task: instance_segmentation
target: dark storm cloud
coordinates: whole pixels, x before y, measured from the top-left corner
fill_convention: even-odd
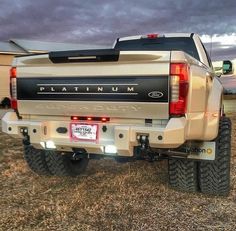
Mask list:
[[[124,36],[154,32],[162,33],[167,32],[195,32],[201,34],[228,34],[236,32],[236,15],[235,11],[236,7],[236,0],[230,0],[225,1],[219,0],[212,1],[200,0],[196,1],[180,0],[176,1],[166,0],[145,0],[128,1],[122,0],[111,1],[107,0],[82,1],[76,0],[42,0],[38,1],[26,0],[0,0],[1,7],[0,10],[0,40],[7,40],[11,38],[37,39],[44,40],[77,42],[84,43],[111,44],[115,38]]]
[[[207,49],[209,54],[211,57],[212,61],[223,60],[228,60],[235,59],[236,57],[236,44],[234,45],[228,45],[223,46],[222,44],[218,43],[213,43],[211,44],[205,44],[206,49]]]

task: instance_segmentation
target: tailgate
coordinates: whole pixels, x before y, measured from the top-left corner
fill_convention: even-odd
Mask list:
[[[69,116],[73,115],[86,116],[104,116],[120,118],[136,118],[167,119],[169,115],[169,72],[170,52],[150,51],[126,51],[118,52],[114,50],[104,50],[94,51],[54,52],[42,55],[20,57],[15,60],[17,65],[17,89],[18,109],[20,114],[43,115],[58,115]]]

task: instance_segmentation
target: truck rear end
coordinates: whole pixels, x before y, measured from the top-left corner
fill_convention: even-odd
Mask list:
[[[184,185],[178,185],[183,181],[182,177],[173,179],[171,184],[178,188],[183,188],[189,191],[196,191],[198,182],[196,176],[197,162],[192,160],[202,160],[215,161],[217,145],[213,140],[217,137],[221,113],[222,87],[218,80],[213,78],[213,73],[210,67],[201,62],[202,57],[192,38],[178,38],[174,36],[172,39],[162,38],[157,40],[151,36],[143,40],[137,39],[131,43],[125,39],[118,41],[114,49],[52,52],[45,54],[18,57],[14,60],[10,78],[11,86],[11,103],[15,112],[9,112],[2,118],[2,127],[3,131],[15,137],[22,138],[25,148],[25,157],[31,169],[40,174],[77,175],[87,166],[88,159],[95,156],[104,156],[136,158],[142,158],[153,160],[163,157],[172,157],[190,159],[178,166],[169,161],[169,169],[174,175],[179,174],[175,170],[191,163],[190,171],[194,180]]]
[[[88,153],[102,154],[111,152],[120,155],[133,156],[133,147],[138,145],[138,136],[143,135],[149,136],[150,145],[154,147],[176,147],[184,142],[184,129],[185,123],[184,118],[170,118],[170,113],[184,115],[186,108],[185,98],[188,90],[183,88],[184,94],[180,102],[176,91],[179,87],[186,88],[186,82],[188,73],[187,64],[176,64],[170,65],[170,52],[119,52],[115,50],[96,51],[58,52],[42,55],[21,57],[16,59],[11,72],[12,97],[12,105],[19,115],[12,113],[8,115],[14,117],[12,124],[4,124],[3,128],[13,135],[17,135],[27,128],[30,138],[30,142],[35,145],[47,146],[48,141],[53,141],[57,149],[69,149],[77,147],[84,147]],[[170,81],[170,66],[175,77],[183,72],[183,86],[176,85]],[[20,120],[21,125],[17,126]],[[166,128],[168,123],[168,131]]]

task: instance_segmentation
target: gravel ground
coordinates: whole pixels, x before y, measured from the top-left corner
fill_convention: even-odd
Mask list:
[[[219,230],[236,231],[236,142],[235,138],[236,132],[236,113],[229,115],[233,121],[232,146],[231,187],[231,194],[226,198],[209,196],[198,193],[191,194],[182,192],[178,192],[168,187],[167,178],[167,165],[166,161],[151,163],[140,161],[123,164],[119,164],[112,160],[91,160],[85,175],[75,178],[40,177],[31,172],[23,159],[21,142],[13,139],[0,132],[0,230],[99,230],[103,231],[118,230],[187,230]]]

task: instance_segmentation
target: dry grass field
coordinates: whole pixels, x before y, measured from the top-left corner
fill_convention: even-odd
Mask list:
[[[118,230],[169,230],[205,230],[217,230],[236,231],[236,225],[236,114],[230,114],[233,124],[232,142],[231,189],[230,195],[226,198],[203,195],[199,193],[191,194],[175,191],[167,186],[167,165],[166,161],[151,163],[140,161],[123,164],[119,164],[112,160],[91,160],[85,175],[75,178],[39,177],[29,170],[22,156],[22,148],[21,143],[0,132],[0,230],[84,230],[99,230],[103,231]]]

